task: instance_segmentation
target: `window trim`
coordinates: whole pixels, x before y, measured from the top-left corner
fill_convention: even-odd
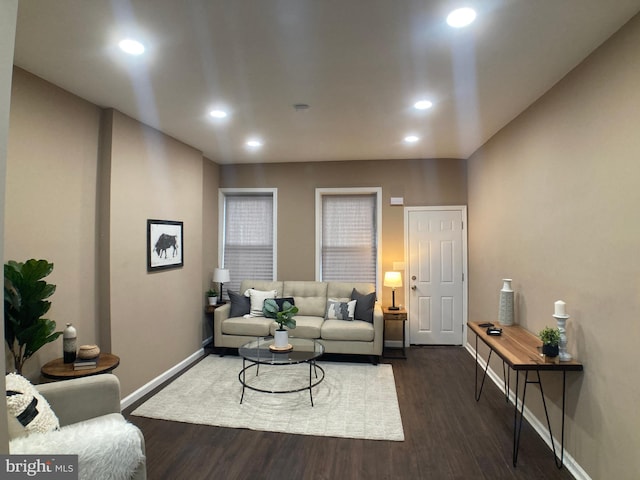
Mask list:
[[[278,210],[277,205],[277,188],[218,188],[218,267],[224,268],[223,262],[224,258],[225,238],[225,210],[226,204],[225,197],[236,195],[260,195],[271,194],[273,199],[273,255],[273,276],[272,280],[276,281],[278,277],[277,268],[277,254],[278,250],[277,239],[277,229],[278,221],[277,214]]]
[[[376,273],[375,286],[379,296],[381,289],[382,253],[382,187],[341,187],[339,188],[316,188],[315,193],[315,213],[316,235],[315,242],[315,277],[316,281],[321,281],[321,271],[322,267],[321,263],[322,253],[322,197],[325,195],[357,195],[376,194],[376,242],[377,246],[376,259]]]

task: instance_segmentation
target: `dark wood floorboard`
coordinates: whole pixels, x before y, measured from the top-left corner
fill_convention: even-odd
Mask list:
[[[311,480],[356,479],[485,479],[561,480],[574,478],[565,469],[557,470],[551,452],[534,430],[526,422],[523,427],[517,468],[511,464],[513,407],[491,381],[486,382],[480,403],[474,400],[474,359],[462,347],[413,347],[408,350],[408,360],[383,360],[393,366],[405,436],[405,442],[377,441],[296,435],[196,425],[137,417],[129,415],[144,399],[128,408],[123,414],[141,429],[145,437],[149,480],[179,479],[239,479],[307,479]],[[334,361],[344,360],[333,356]],[[358,360],[347,356],[348,361]]]

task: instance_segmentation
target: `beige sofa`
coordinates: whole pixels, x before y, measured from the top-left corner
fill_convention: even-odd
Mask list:
[[[365,295],[375,291],[375,285],[367,283],[292,281],[243,280],[239,292],[244,292],[249,289],[264,291],[276,290],[276,298],[293,297],[295,305],[299,310],[295,317],[297,327],[289,332],[291,336],[296,337],[317,339],[324,345],[326,353],[371,355],[375,364],[382,354],[383,344],[383,316],[381,306],[376,302],[373,308],[372,321],[365,321],[357,317],[352,321],[325,319],[328,299],[333,299],[345,302],[350,300],[354,289],[360,294]],[[272,336],[277,326],[273,319],[262,317],[230,316],[232,306],[230,302],[214,311],[214,347],[237,348],[257,337]]]

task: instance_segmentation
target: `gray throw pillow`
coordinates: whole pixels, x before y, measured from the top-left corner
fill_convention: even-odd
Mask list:
[[[354,319],[366,321],[373,324],[373,316],[376,298],[376,294],[375,291],[368,294],[361,294],[354,288],[351,295],[351,299],[357,301],[355,309]]]
[[[244,296],[230,290],[226,290],[229,296],[231,306],[230,307],[229,318],[237,317],[241,317],[245,315],[250,313],[250,299]]]

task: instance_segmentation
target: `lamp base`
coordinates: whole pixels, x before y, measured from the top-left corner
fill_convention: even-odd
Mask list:
[[[388,310],[400,310],[400,307],[394,306],[390,306],[389,308],[388,306]]]

